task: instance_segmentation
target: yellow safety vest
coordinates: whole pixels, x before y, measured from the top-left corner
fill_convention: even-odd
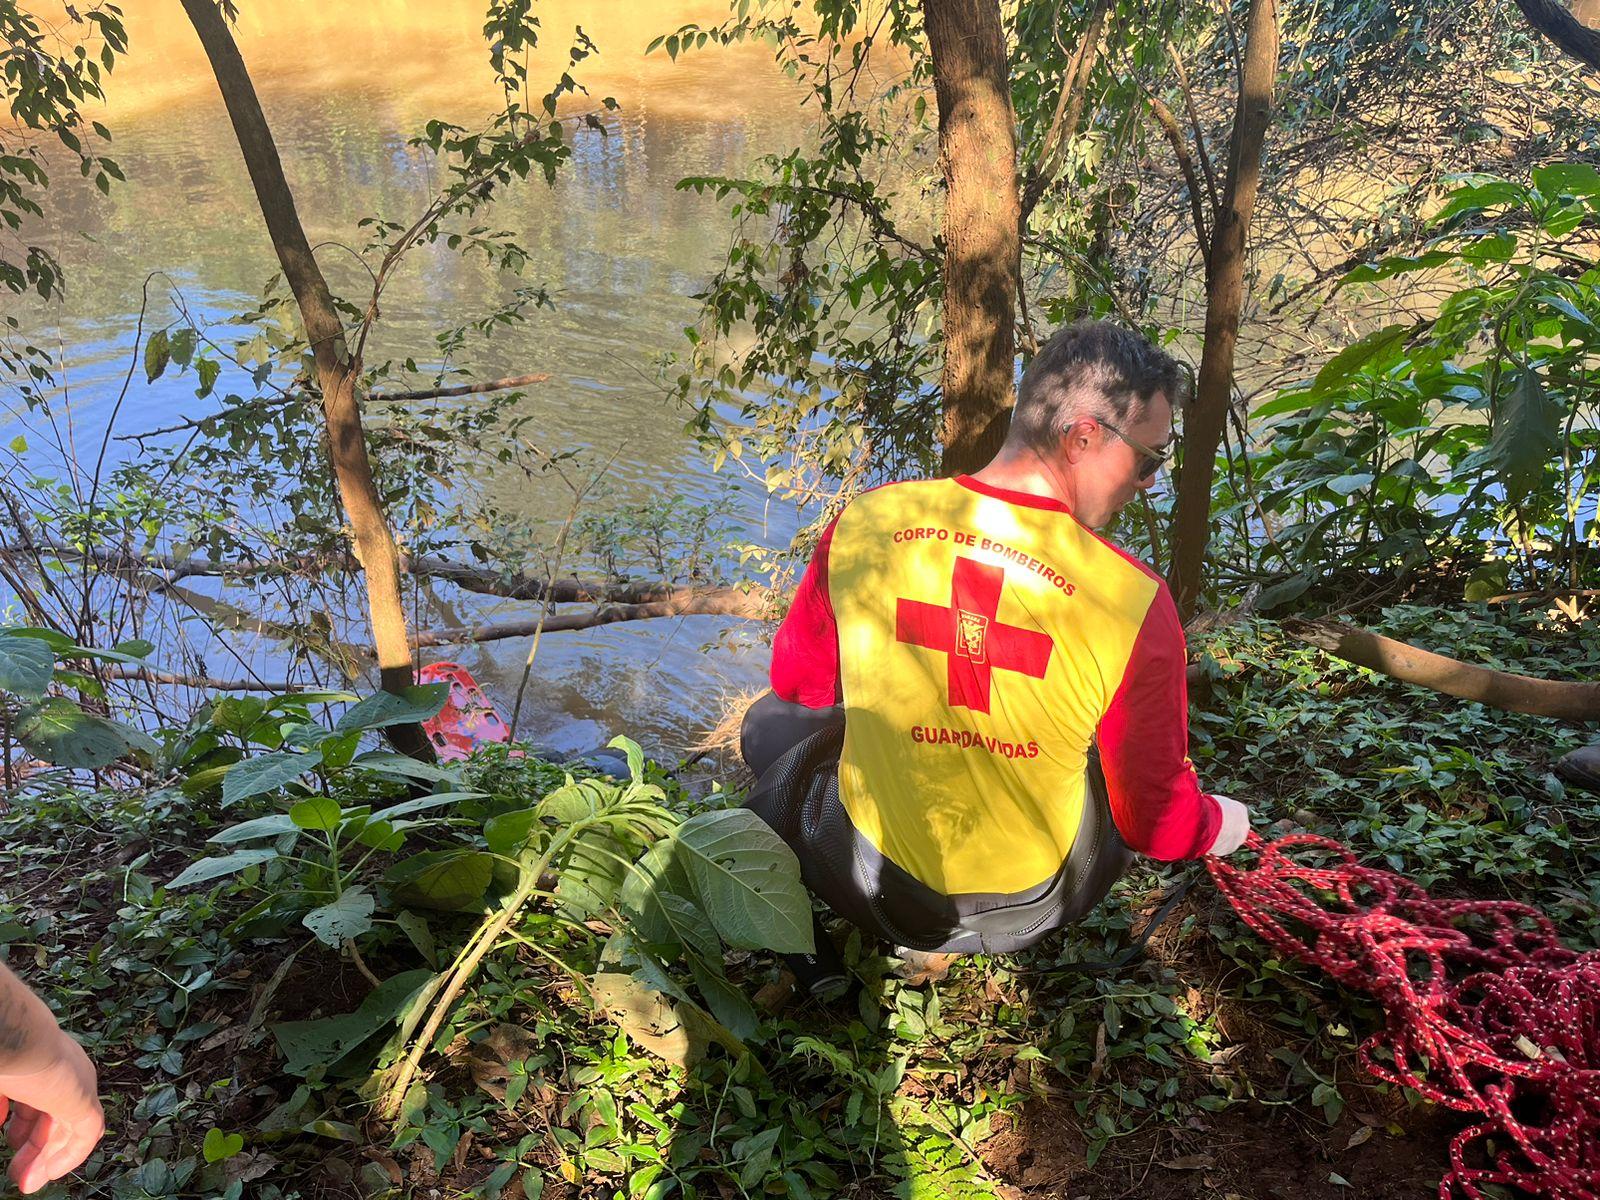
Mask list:
[[[834,531],[828,562],[828,594],[837,621],[846,730],[839,774],[841,799],[858,831],[886,857],[942,895],[1022,892],[1054,876],[1073,845],[1085,799],[1086,750],[1120,683],[1158,582],[1052,502],[1022,503],[987,491],[976,481],[936,480],[894,485],[864,494],[846,508]]]

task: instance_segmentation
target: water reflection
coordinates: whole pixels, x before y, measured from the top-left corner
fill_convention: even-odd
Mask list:
[[[715,22],[728,16],[722,2],[635,0],[622,6],[547,0],[539,6],[544,45],[529,60],[529,78],[541,86],[564,66],[573,25],[580,23],[601,49],[577,72],[595,101],[610,94],[622,105],[605,133],[577,133],[573,161],[553,188],[540,181],[506,191],[490,219],[513,232],[532,257],[523,279],[505,276],[487,262],[441,249],[417,251],[389,291],[367,358],[428,357],[436,332],[506,301],[518,284],[546,283],[557,306],[487,343],[473,342],[460,362],[480,379],[543,370],[553,375],[525,401],[536,440],[551,448],[623,449],[608,477],[619,504],[668,491],[694,502],[720,501],[723,491],[682,436],[683,414],[665,407],[652,383],[654,355],[673,344],[695,311],[689,297],[721,260],[729,223],[716,202],[673,188],[682,175],[738,173],[759,153],[805,138],[799,89],[777,69],[766,46],[711,48],[672,60],[642,53],[649,39],[689,21]],[[128,365],[142,285],[150,272],[165,272],[197,313],[235,312],[257,294],[276,266],[227,118],[192,31],[174,4],[134,0],[124,5],[132,50],[111,79],[113,151],[129,180],[108,198],[59,172],[42,238],[61,258],[70,287],[65,305],[26,317],[68,349],[68,383],[81,436],[98,439]],[[243,0],[238,34],[313,242],[357,240],[356,221],[374,214],[405,221],[420,211],[439,184],[431,160],[405,144],[429,117],[479,124],[498,99],[481,36],[482,0],[340,4]],[[712,617],[546,638],[531,694],[533,736],[579,749],[627,728],[671,748],[715,715],[719,686],[748,686],[763,678],[766,653],[699,649],[724,626]],[[133,385],[118,430],[146,429],[201,410],[191,376]],[[459,654],[493,694],[507,703],[521,669],[524,643],[500,643]],[[558,516],[569,501],[564,487],[531,489],[521,475],[487,481],[494,499],[531,517]],[[793,517],[769,512],[759,489],[744,481],[728,511],[745,536],[785,538]],[[359,296],[365,272],[348,255],[326,248],[319,254],[335,287]],[[439,624],[487,619],[496,608],[469,597]],[[250,652],[265,669],[272,654],[259,645]]]

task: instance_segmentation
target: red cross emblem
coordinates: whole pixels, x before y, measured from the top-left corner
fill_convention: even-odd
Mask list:
[[[1042,632],[999,623],[996,612],[1004,585],[1005,568],[958,556],[954,566],[948,607],[897,597],[895,640],[947,653],[948,703],[986,713],[990,712],[991,678],[994,669],[1016,671],[1037,679],[1045,676],[1053,647],[1052,640]]]

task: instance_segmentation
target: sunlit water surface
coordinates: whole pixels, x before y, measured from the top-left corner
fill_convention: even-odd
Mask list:
[[[667,405],[655,383],[654,359],[679,341],[696,308],[690,298],[720,262],[732,230],[724,207],[674,186],[685,175],[741,172],[760,154],[806,140],[800,88],[779,71],[765,46],[710,48],[677,59],[643,52],[651,39],[688,21],[724,20],[727,6],[691,0],[641,0],[603,5],[543,0],[543,45],[528,63],[534,85],[555,79],[578,23],[601,49],[578,73],[593,99],[616,97],[608,134],[578,133],[573,161],[553,188],[537,181],[507,192],[489,219],[515,233],[533,260],[520,281],[442,249],[417,251],[388,292],[368,360],[430,354],[435,333],[500,304],[518,283],[548,284],[556,305],[461,357],[475,379],[543,371],[553,378],[528,392],[529,434],[548,449],[583,448],[592,467],[616,452],[601,504],[629,503],[664,494],[723,506],[738,539],[784,544],[796,523],[749,480],[713,474],[682,432],[686,413]],[[165,0],[124,0],[131,50],[109,82],[113,154],[129,179],[107,198],[58,171],[42,236],[62,260],[69,288],[65,304],[26,313],[30,327],[59,343],[69,364],[55,410],[70,411],[79,455],[96,450],[133,355],[142,290],[153,272],[151,313],[161,324],[172,318],[168,289],[177,289],[192,312],[215,319],[248,306],[277,266],[213,79],[179,7]],[[432,117],[478,126],[498,101],[481,33],[482,1],[244,2],[237,32],[312,241],[358,242],[357,221],[374,214],[409,222],[440,184],[432,161],[405,144]],[[757,630],[711,616],[626,624],[544,638],[524,709],[522,732],[543,746],[582,751],[626,731],[673,758],[720,713],[725,693],[761,685],[768,655]],[[116,419],[117,433],[146,430],[207,411],[190,374],[147,386],[138,372]],[[508,711],[528,646],[520,639],[452,650]],[[531,517],[559,520],[570,500],[559,481],[532,487],[520,473],[486,481],[496,501]],[[198,642],[214,675],[282,671],[275,644],[234,637],[228,646]],[[440,625],[530,614],[529,605],[453,597],[450,604],[425,604],[422,623]],[[360,297],[359,267],[335,250],[319,255],[336,287]],[[53,468],[44,438],[30,437],[40,468]],[[112,457],[135,453],[130,444],[112,442]],[[22,427],[13,414],[4,430],[7,442]]]

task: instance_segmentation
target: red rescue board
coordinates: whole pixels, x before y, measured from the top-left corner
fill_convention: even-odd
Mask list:
[[[440,713],[422,723],[440,761],[455,761],[467,758],[477,746],[492,742],[505,743],[510,741],[510,730],[470,672],[463,666],[450,662],[424,664],[418,674],[418,682],[424,684],[447,682],[451,685],[448,697]]]

